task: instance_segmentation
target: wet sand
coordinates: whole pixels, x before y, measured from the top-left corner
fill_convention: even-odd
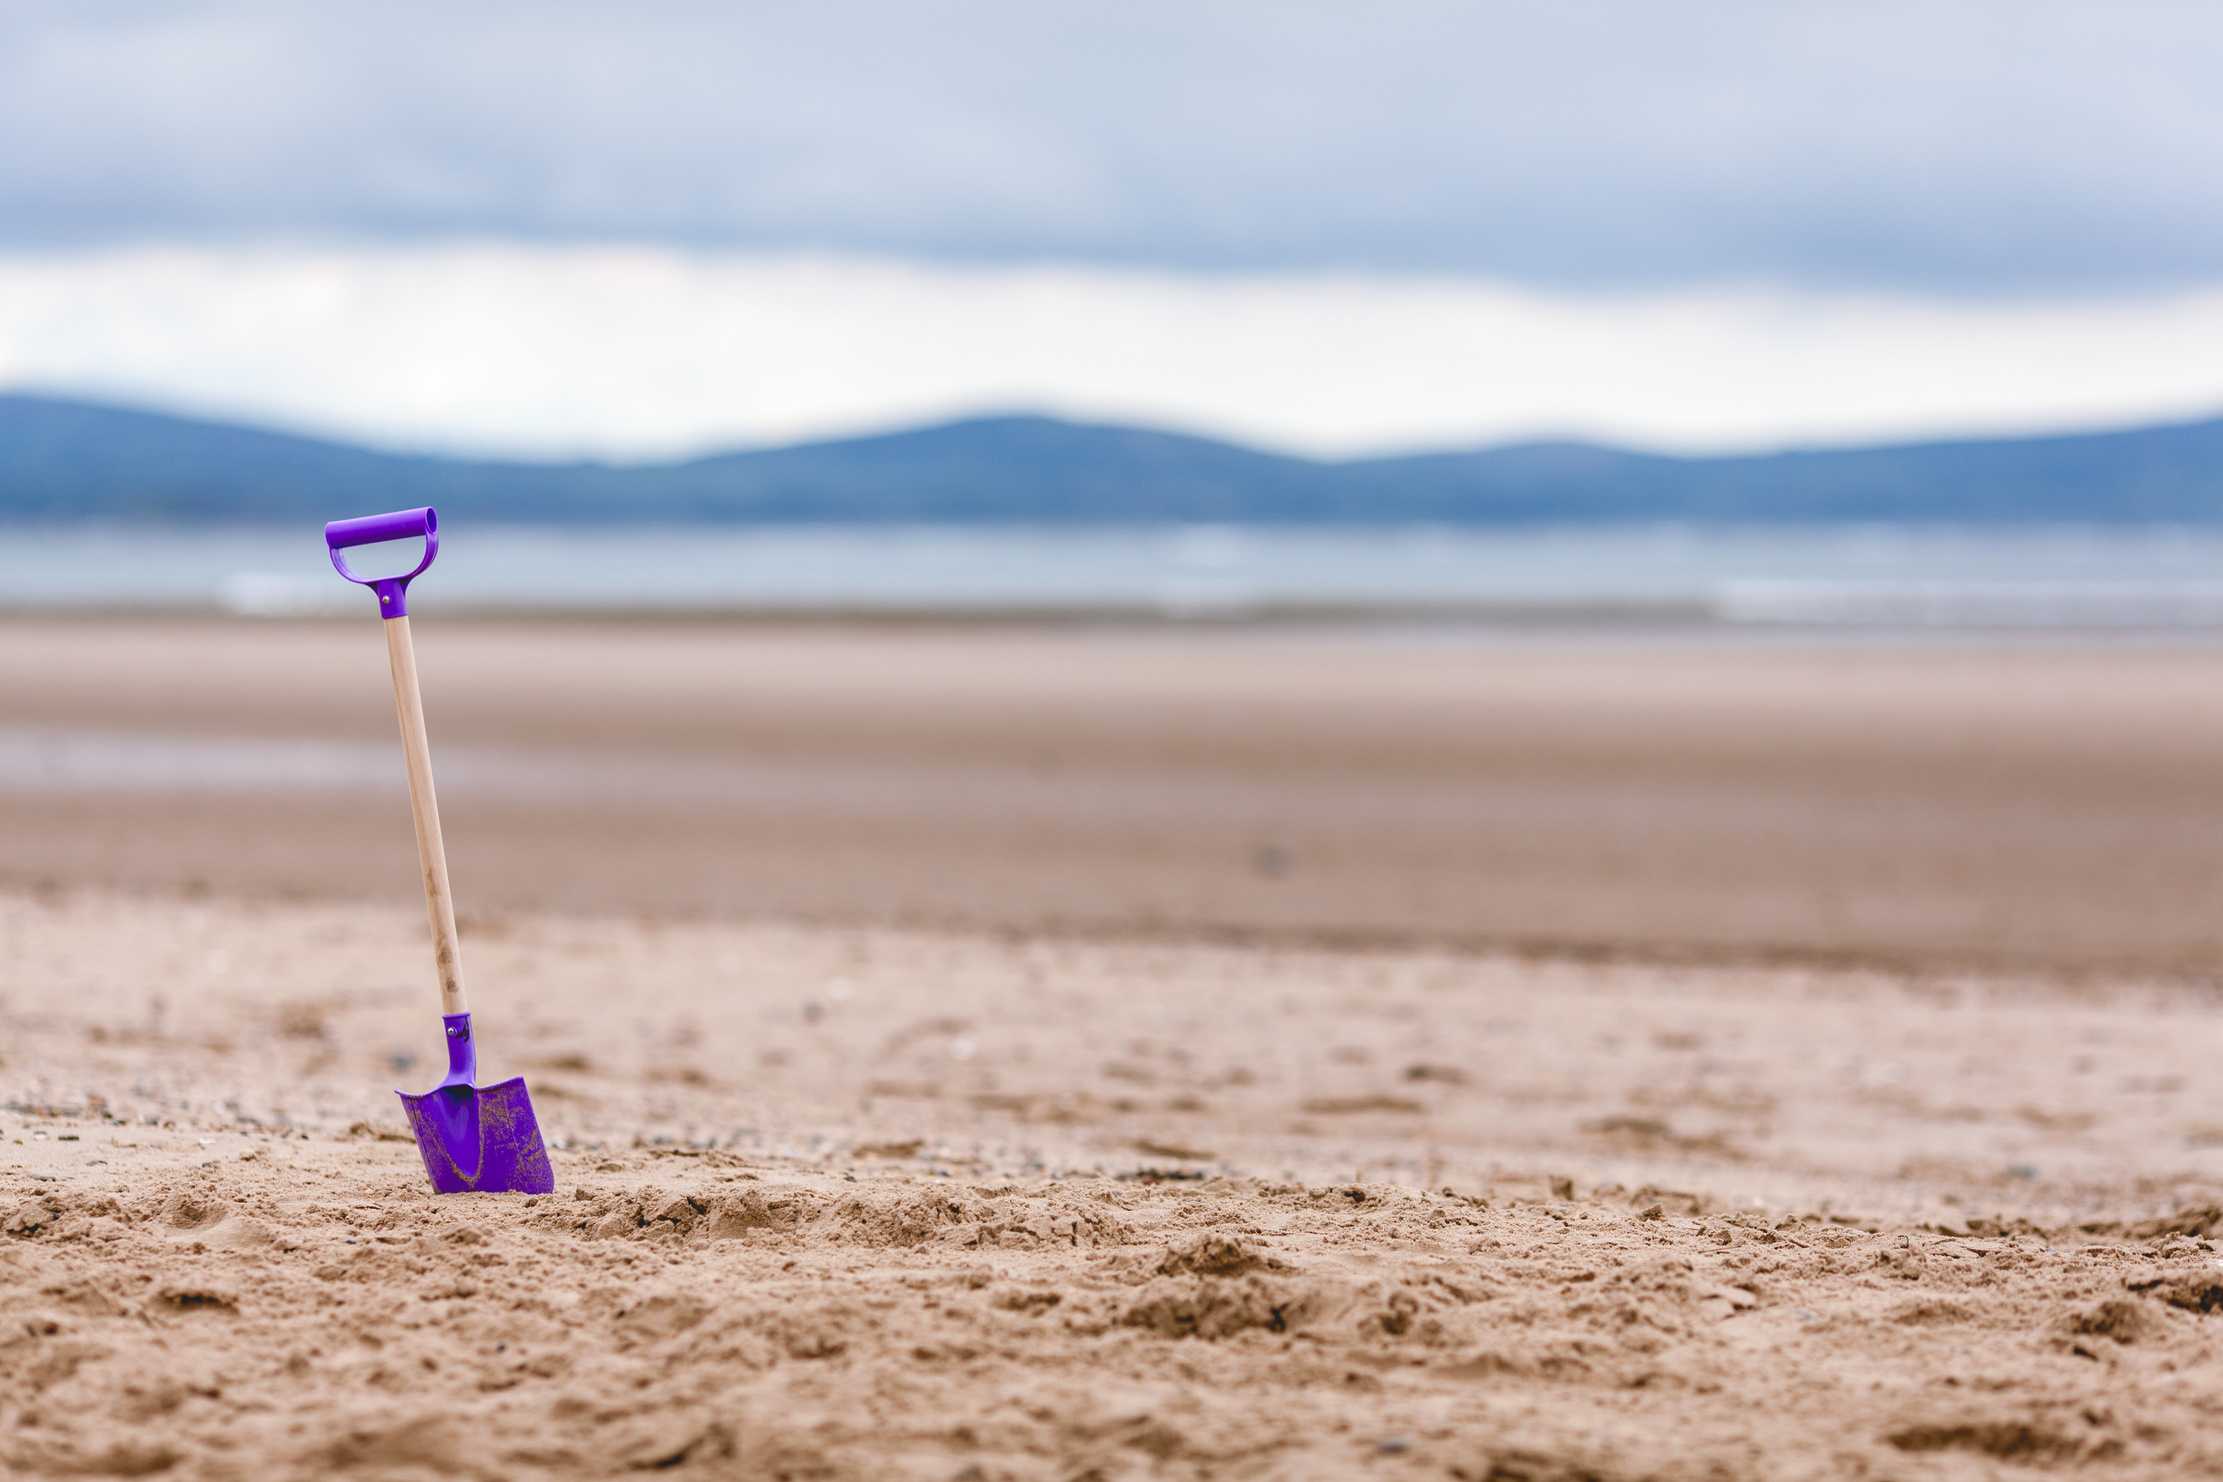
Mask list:
[[[1272,630],[931,629],[446,623],[417,634],[458,890],[480,907],[1346,942],[1442,942],[1549,950],[2211,973],[2223,962],[2223,647],[1725,641],[1700,638],[1491,638]],[[0,740],[66,752],[51,775],[0,764],[0,881],[405,902],[415,885],[376,624],[0,623]],[[232,768],[170,752],[229,740],[308,749]],[[141,751],[71,769],[70,757],[121,737]]]

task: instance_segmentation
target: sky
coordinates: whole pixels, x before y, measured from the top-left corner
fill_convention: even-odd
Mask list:
[[[0,0],[0,383],[208,412],[411,447],[642,458],[1014,409],[1151,422],[1329,455],[1568,434],[1693,450],[2098,425],[2223,412],[2223,7],[2151,0],[1807,0],[1803,3],[1308,3],[672,3],[327,4],[312,0]]]

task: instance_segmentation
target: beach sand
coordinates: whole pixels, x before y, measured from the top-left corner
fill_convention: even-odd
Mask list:
[[[2203,650],[1428,642],[1347,635],[467,627],[421,640],[485,1070],[526,1075],[553,1149],[555,1195],[431,1197],[391,1089],[429,1086],[439,1040],[405,808],[366,763],[392,744],[375,629],[91,621],[0,626],[14,772],[0,820],[0,1464],[21,1475],[610,1477],[633,1469],[787,1478],[1441,1477],[1554,1479],[2203,1475],[2221,1470],[2223,1120],[2204,1093],[2223,1040],[2211,922],[2223,657]]]
[[[2091,985],[1802,967],[1676,969],[1432,951],[1348,952],[526,916],[482,922],[466,944],[488,1077],[523,1071],[554,1149],[554,1196],[430,1196],[388,1087],[427,1085],[436,1045],[414,913],[383,907],[231,904],[74,895],[5,901],[8,1136],[0,1155],[0,1455],[20,1475],[601,1477],[666,1464],[710,1476],[1952,1477],[2027,1463],[2131,1477],[2215,1471],[2223,1137],[2201,1092],[2223,1040],[2212,994],[2158,982]]]
[[[458,888],[470,906],[1354,942],[1419,940],[1534,949],[2217,973],[2223,960],[2223,646],[1617,636],[1499,637],[1454,632],[842,627],[646,623],[424,624],[416,637]],[[416,887],[378,625],[123,620],[0,622],[0,882],[408,901]]]

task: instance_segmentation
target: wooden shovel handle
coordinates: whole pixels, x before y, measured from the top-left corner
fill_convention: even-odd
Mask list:
[[[461,977],[458,941],[408,617],[387,618],[383,623],[387,640],[423,879],[439,977],[444,1016],[469,1012]]]

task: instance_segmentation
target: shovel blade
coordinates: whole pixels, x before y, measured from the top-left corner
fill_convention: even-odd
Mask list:
[[[399,1092],[436,1193],[476,1191],[545,1194],[554,1191],[553,1170],[521,1076],[487,1087],[451,1084],[418,1096]]]

